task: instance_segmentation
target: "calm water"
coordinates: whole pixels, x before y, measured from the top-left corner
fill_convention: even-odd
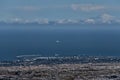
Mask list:
[[[20,55],[39,54],[45,56],[50,55],[48,56],[53,55],[56,53],[57,53],[61,55],[76,55],[80,54],[95,55],[111,55],[120,56],[120,26],[118,25],[113,25],[115,26],[109,25],[97,25],[99,26],[93,25],[50,25],[52,26],[45,25],[41,26],[35,25],[28,26],[30,25],[13,25],[15,26],[9,25],[0,25],[0,60],[13,59],[16,57],[14,56]],[[55,42],[58,41],[58,43]]]

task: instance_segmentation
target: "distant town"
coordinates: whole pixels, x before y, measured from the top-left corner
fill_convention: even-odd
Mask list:
[[[0,66],[18,66],[22,65],[24,66],[35,65],[39,65],[43,64],[47,65],[60,64],[76,64],[91,63],[119,63],[120,61],[120,57],[116,56],[89,56],[85,55],[75,56],[58,56],[57,54],[54,56],[47,56],[33,55],[24,55],[16,56],[16,60],[6,61],[0,61]]]

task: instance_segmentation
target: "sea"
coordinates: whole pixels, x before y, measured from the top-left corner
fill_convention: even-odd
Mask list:
[[[49,56],[53,56],[56,54],[58,54],[60,56],[66,56],[81,55],[100,56],[120,56],[120,24],[75,24],[69,25],[71,24],[58,25],[60,24],[52,25],[45,25],[31,24],[33,25],[25,24],[0,24],[0,60],[11,60],[16,59],[16,56],[23,55],[34,55]]]

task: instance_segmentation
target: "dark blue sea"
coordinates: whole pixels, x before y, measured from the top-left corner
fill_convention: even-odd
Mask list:
[[[83,54],[87,55],[100,56],[98,55],[105,56],[120,56],[120,25],[111,25],[107,24],[99,25],[34,25],[36,24],[30,25],[18,25],[20,24],[12,25],[13,24],[9,25],[8,24],[6,25],[0,25],[0,60],[9,60],[14,59],[19,55],[35,55],[50,56],[54,56],[54,54],[58,54],[61,56],[79,55],[83,55]]]

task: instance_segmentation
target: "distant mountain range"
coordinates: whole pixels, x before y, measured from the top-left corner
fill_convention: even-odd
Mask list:
[[[80,20],[76,19],[78,20],[70,19],[61,19],[53,21],[49,21],[48,19],[42,19],[28,20],[24,20],[17,18],[6,21],[2,20],[1,19],[0,24],[55,24],[53,25],[58,24],[120,24],[120,19],[115,17],[116,16],[112,16],[108,14],[102,14],[102,15],[95,17],[84,19],[78,19]]]

